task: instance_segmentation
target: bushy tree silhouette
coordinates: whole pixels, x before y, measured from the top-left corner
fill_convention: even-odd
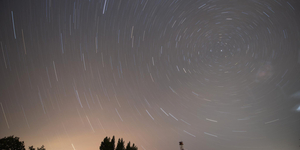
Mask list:
[[[35,150],[35,149],[32,145],[31,147],[30,145],[29,150]]]
[[[45,146],[43,145],[39,148],[36,149],[38,150],[47,150],[43,147]]]
[[[130,150],[137,150],[139,148],[136,147],[134,143],[133,144],[130,148]]]
[[[104,139],[101,143],[100,148],[100,150],[139,150],[138,149],[133,143],[132,147],[130,144],[130,140],[128,143],[126,147],[126,149],[125,148],[125,144],[124,140],[119,138],[118,141],[116,148],[115,147],[115,139],[114,135],[111,141],[110,138],[106,137]]]
[[[25,150],[25,148],[24,141],[20,141],[19,138],[20,137],[14,137],[13,135],[11,136],[5,137],[1,139],[0,140],[0,150],[10,150],[8,149],[15,150]]]
[[[131,147],[130,144],[130,142],[128,142],[128,143],[125,150],[137,150],[137,148],[134,143]]]
[[[25,146],[24,141],[20,141],[19,138],[20,137],[14,137],[14,135],[6,137],[5,137],[1,139],[0,140],[0,150],[25,150]],[[43,144],[40,148],[37,148],[37,150],[46,150]],[[29,150],[35,150],[35,149],[32,145],[31,147],[30,145]]]
[[[46,150],[43,144],[39,149],[37,146],[37,150],[42,150]],[[30,145],[29,150],[36,150],[33,146],[31,146]]]

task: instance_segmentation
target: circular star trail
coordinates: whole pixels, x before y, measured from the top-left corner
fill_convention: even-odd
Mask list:
[[[183,141],[185,149],[264,150],[298,149],[299,145],[300,73],[300,35],[299,2],[295,0],[270,0],[266,1],[252,0],[136,0],[97,0],[81,1],[77,0],[11,1],[2,0],[0,6],[1,28],[0,41],[1,45],[0,74],[1,87],[0,96],[1,111],[0,118],[0,137],[12,135],[20,137],[27,145],[44,145],[48,149],[83,150],[98,149],[105,136],[115,136],[134,143],[142,150],[163,149],[170,150],[179,148],[178,142]]]

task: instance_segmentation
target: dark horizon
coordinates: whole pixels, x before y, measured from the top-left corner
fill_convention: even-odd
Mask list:
[[[299,0],[279,0],[265,1],[247,0],[243,1],[235,0],[140,0],[136,1],[116,0],[90,0],[86,1],[72,0],[15,1],[3,0],[0,3],[0,42],[1,46],[0,67],[0,138],[12,135],[18,136],[25,143],[26,147],[45,145],[46,149],[83,150],[98,149],[104,137],[113,135],[136,144],[139,150],[168,150],[179,149],[178,142],[183,141],[185,150],[199,149],[204,150],[294,150],[299,149],[300,140],[300,33]]]

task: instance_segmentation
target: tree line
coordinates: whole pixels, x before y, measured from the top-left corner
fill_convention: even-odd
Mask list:
[[[101,150],[138,150],[138,149],[133,142],[132,146],[129,140],[126,147],[125,146],[125,142],[121,137],[121,139],[119,138],[116,147],[115,144],[115,136],[113,136],[111,140],[109,137],[105,137],[101,143],[100,147],[98,148]],[[19,138],[20,137],[14,137],[14,135],[6,137],[0,139],[0,150],[26,150],[25,147],[24,141],[20,141]],[[29,146],[28,149],[30,150],[46,150],[46,149],[43,144],[40,148],[38,146],[37,149],[36,149],[32,146]]]
[[[125,142],[121,137],[121,139],[119,138],[116,147],[115,144],[115,137],[114,135],[110,141],[110,138],[106,137],[104,139],[101,143],[100,147],[98,148],[101,150],[135,150],[139,149],[134,145],[136,144],[131,145],[130,141],[128,142],[126,148],[125,146]]]
[[[0,140],[0,150],[26,150],[25,147],[24,141],[20,141],[19,138],[20,137],[14,137],[14,135],[6,137],[5,137],[1,139]],[[36,149],[32,146],[29,146],[29,150],[42,150],[46,150],[43,144],[40,148],[38,147],[36,148],[38,149]]]

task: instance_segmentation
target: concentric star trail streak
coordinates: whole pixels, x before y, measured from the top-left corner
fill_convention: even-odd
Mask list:
[[[101,142],[106,136],[110,137],[123,138],[125,142],[135,143],[139,149],[156,150],[173,150],[179,148],[178,142],[183,141],[185,150],[299,150],[300,127],[300,0],[48,0],[42,1],[0,0],[0,43],[1,47],[0,66],[0,103],[2,111],[0,117],[0,138],[13,135],[18,137],[28,145],[39,146],[43,144],[47,150],[86,150],[99,149]]]

